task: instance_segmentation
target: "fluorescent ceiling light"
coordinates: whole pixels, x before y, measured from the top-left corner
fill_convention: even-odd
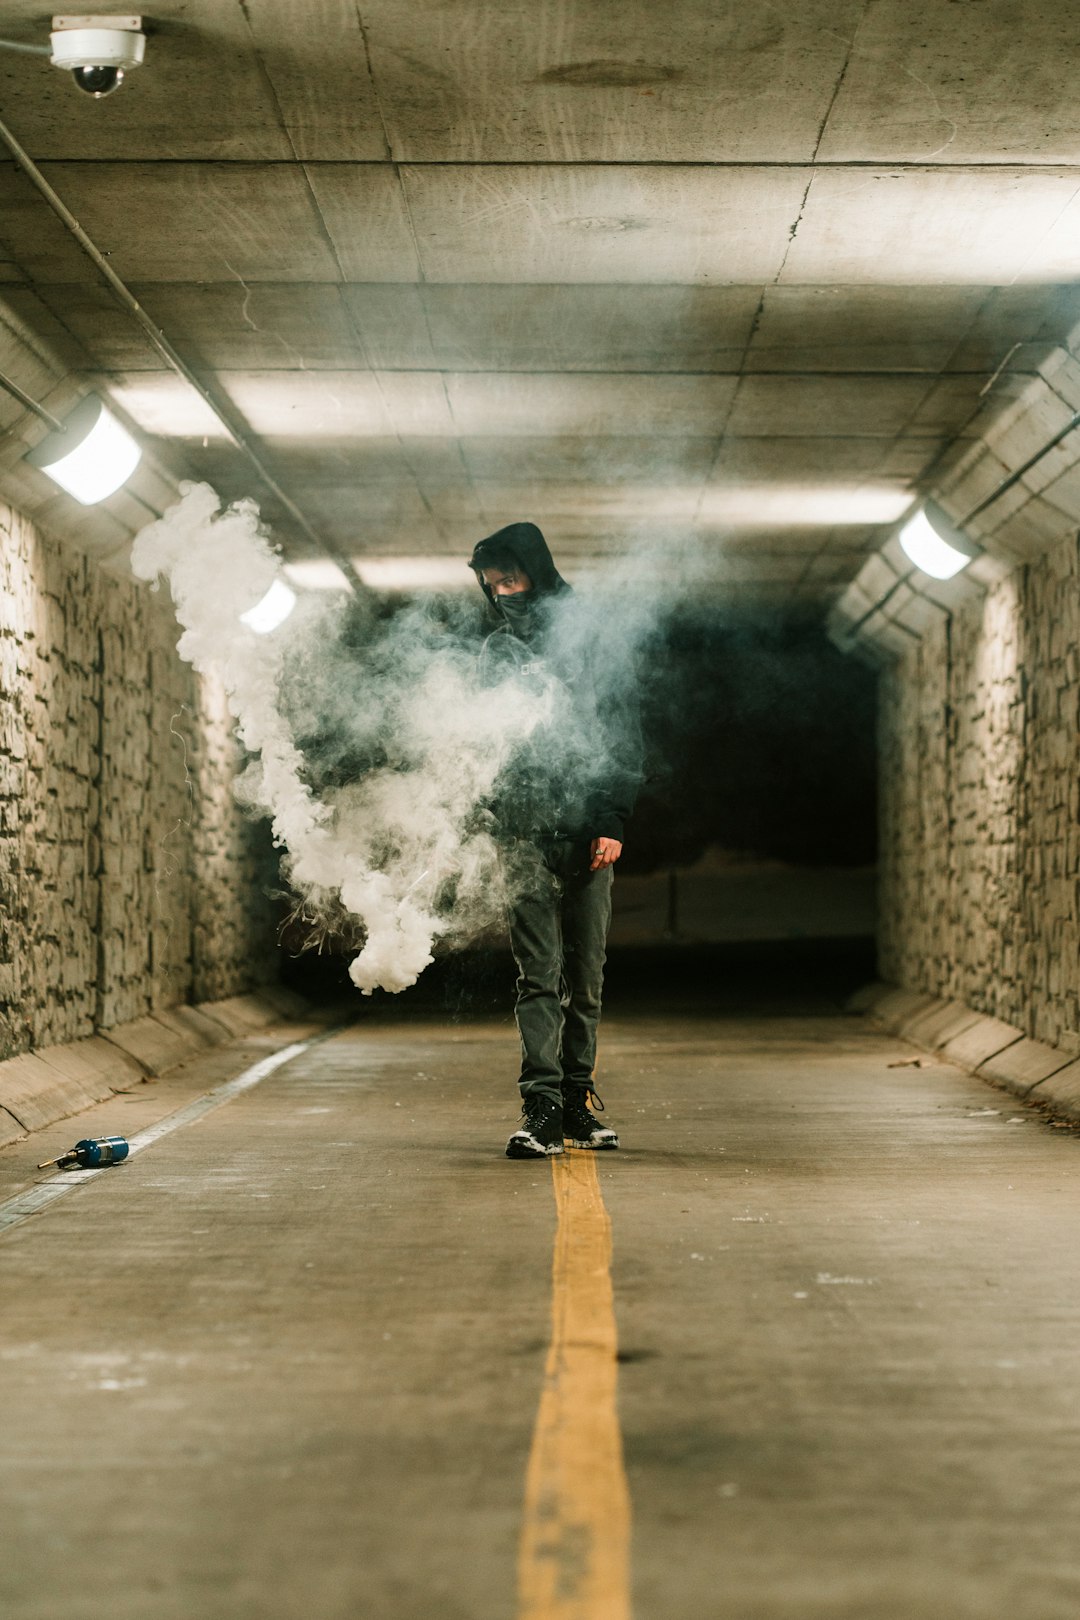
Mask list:
[[[283,571],[291,582],[306,590],[323,591],[346,591],[353,589],[337,564],[327,558],[311,558],[283,565]]]
[[[910,493],[893,487],[779,483],[765,482],[707,488],[702,496],[699,519],[740,528],[809,527],[894,523],[910,505]]]
[[[96,395],[87,395],[64,423],[63,433],[52,432],[25,457],[26,461],[44,472],[83,505],[94,505],[110,496],[126,482],[140,461],[142,452],[132,437]]]
[[[942,580],[954,577],[978,555],[978,550],[935,504],[929,502],[916,513],[901,530],[898,537],[901,546],[910,561],[921,571],[934,578]]]
[[[360,373],[321,371],[224,372],[218,374],[218,381],[256,434],[270,439],[339,441],[350,447],[357,441],[402,435],[445,439],[459,432],[449,409],[440,373]]]
[[[364,584],[375,590],[436,590],[475,587],[475,579],[464,557],[415,556],[361,557],[353,558],[354,565]]]
[[[475,586],[475,578],[465,561],[469,547],[463,546],[462,557],[409,555],[401,556],[361,556],[353,559],[354,566],[363,583],[372,589],[388,591],[466,589]],[[291,582],[305,590],[322,591],[345,591],[351,588],[340,568],[330,560],[313,558],[285,564],[283,571]]]
[[[240,615],[241,622],[259,634],[270,633],[284,623],[296,605],[297,598],[295,592],[283,581],[279,579],[274,581],[262,599],[252,608]]]
[[[206,402],[184,379],[169,373],[150,373],[125,382],[111,382],[110,395],[143,431],[163,437],[203,439],[227,442],[230,436],[223,423]]]

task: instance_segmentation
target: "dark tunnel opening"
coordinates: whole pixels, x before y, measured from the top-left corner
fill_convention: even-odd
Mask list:
[[[870,666],[845,656],[831,643],[819,619],[724,609],[715,599],[691,597],[666,606],[640,648],[638,663],[645,777],[619,869],[605,996],[628,1011],[641,998],[691,1011],[696,999],[718,1009],[757,1006],[764,1012],[814,1006],[834,1008],[874,973],[872,884],[877,845],[877,678]],[[515,970],[506,942],[493,930],[465,952],[440,950],[415,987],[395,997],[379,990],[358,1008],[358,1016],[463,1018],[494,1011],[507,1014]],[[355,939],[320,938],[317,948],[289,923],[283,924],[284,982],[318,1000],[354,995],[346,970]],[[341,753],[340,738],[309,724],[319,705],[309,695],[304,751],[312,781],[320,788],[361,774],[383,760]],[[428,600],[424,612],[455,636],[483,634],[473,605],[445,596]],[[345,615],[339,627],[341,655],[354,657],[373,631],[369,606]],[[408,604],[398,598],[378,610],[384,626]]]
[[[702,603],[678,607],[661,625],[651,647],[642,691],[650,768],[625,854],[628,873],[691,865],[713,847],[748,858],[809,865],[866,866],[876,856],[876,683],[870,671],[832,647],[820,623],[745,614],[732,616]]]

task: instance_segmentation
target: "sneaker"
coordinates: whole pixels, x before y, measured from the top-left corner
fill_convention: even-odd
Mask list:
[[[577,1086],[564,1095],[563,1108],[563,1134],[573,1147],[584,1149],[617,1149],[620,1141],[615,1130],[601,1125],[589,1104],[589,1098],[593,1098],[593,1108],[603,1109],[603,1104],[597,1094],[588,1088]]]
[[[522,1110],[523,1124],[510,1136],[506,1149],[506,1156],[512,1158],[529,1158],[555,1155],[563,1153],[563,1110],[561,1101],[542,1095],[526,1097]]]

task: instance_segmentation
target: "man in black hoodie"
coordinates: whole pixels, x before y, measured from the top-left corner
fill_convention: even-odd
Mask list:
[[[557,570],[541,531],[531,523],[513,523],[478,543],[469,562],[499,623],[483,644],[481,672],[490,686],[509,676],[533,686],[544,717],[518,747],[497,781],[492,807],[507,886],[510,940],[518,969],[516,1016],[522,1047],[522,1124],[508,1139],[507,1157],[531,1158],[563,1152],[564,1138],[577,1148],[617,1149],[617,1132],[601,1125],[592,1109],[603,1108],[593,1083],[614,864],[622,853],[623,824],[631,809],[640,777],[640,742],[628,693],[610,688],[617,676],[597,653],[597,630]]]

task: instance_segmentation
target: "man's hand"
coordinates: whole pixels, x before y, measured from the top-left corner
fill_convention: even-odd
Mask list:
[[[622,852],[622,843],[612,838],[601,837],[592,841],[590,853],[591,857],[590,871],[596,871],[612,865],[618,860]]]

